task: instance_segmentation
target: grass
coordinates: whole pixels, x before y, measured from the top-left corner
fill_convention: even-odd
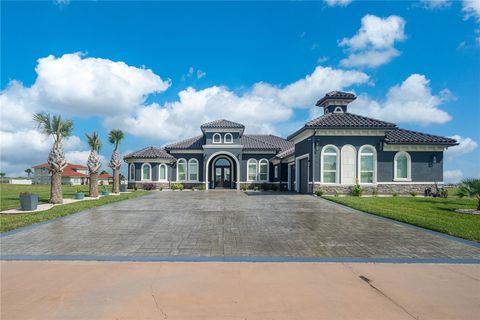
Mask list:
[[[457,197],[439,198],[407,197],[352,197],[354,196],[343,197],[325,196],[324,198],[362,211],[385,217],[417,226],[470,240],[480,242],[480,216],[476,215],[462,214],[454,212],[455,209],[466,208],[476,208],[476,200],[469,198],[461,199]]]
[[[20,192],[29,192],[38,194],[39,200],[39,204],[45,203],[49,203],[50,193],[50,185],[20,185],[4,184],[0,184],[0,211],[11,209],[20,208],[19,197]],[[84,193],[85,191],[88,196],[88,185],[79,186],[75,186],[63,185],[62,188],[64,198],[73,198],[74,193],[76,193],[77,188],[81,188]],[[110,190],[112,186],[105,186]],[[98,188],[101,190],[101,187]]]
[[[97,200],[86,200],[64,205],[56,206],[46,211],[30,213],[9,215],[0,215],[0,232],[4,232],[32,224],[49,220],[75,213],[87,209],[115,202],[138,197],[146,194],[149,192],[141,190],[129,193],[126,193],[116,196],[111,195],[102,197]],[[3,190],[2,192],[2,200],[3,198]]]

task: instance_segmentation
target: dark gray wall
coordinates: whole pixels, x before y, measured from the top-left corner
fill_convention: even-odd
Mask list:
[[[205,138],[206,144],[213,144],[213,141],[212,141],[214,133],[216,132],[206,132],[205,134]],[[233,138],[233,142],[232,144],[240,144],[239,140],[240,136],[239,137],[239,132],[229,132],[232,134]],[[224,137],[227,132],[218,132],[222,137],[222,144],[224,140]],[[227,145],[228,145],[232,143],[227,143]]]
[[[204,181],[204,171],[203,173],[204,159],[203,154],[197,153],[193,154],[189,153],[181,154],[183,153],[174,153],[173,156],[178,160],[182,158],[186,160],[187,160],[187,169],[188,167],[188,161],[193,158],[198,160],[199,170],[199,181]],[[176,181],[177,173],[177,168],[176,163],[174,163],[172,168],[171,169],[172,173],[171,177],[172,181]],[[188,175],[187,177],[188,180]],[[188,174],[188,170],[187,173]]]

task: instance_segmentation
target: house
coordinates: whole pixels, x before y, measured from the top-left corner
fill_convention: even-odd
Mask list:
[[[108,185],[112,183],[113,183],[113,176],[105,172],[100,174],[99,173],[97,180],[98,178],[98,184],[103,185]]]
[[[87,167],[82,165],[68,163],[62,173],[62,184],[71,185],[79,185],[88,184],[88,180],[89,176]],[[51,175],[49,171],[49,167],[48,163],[44,163],[39,165],[33,166],[34,171],[33,176],[33,184],[51,184]]]
[[[357,182],[366,192],[395,193],[422,192],[428,187],[443,183],[443,153],[446,148],[458,144],[454,139],[398,128],[395,124],[354,114],[348,112],[348,104],[356,99],[355,94],[335,91],[327,94],[315,104],[323,110],[323,115],[310,121],[285,139],[274,135],[244,134],[245,127],[241,124],[227,120],[217,120],[201,125],[201,135],[167,145],[163,148],[149,147],[126,155],[124,159],[128,164],[128,179],[130,187],[141,187],[145,183],[152,183],[166,188],[173,182],[179,182],[188,187],[202,184],[206,189],[251,187],[265,183],[276,185],[282,189],[303,193],[311,193],[319,187],[326,193],[347,194]]]

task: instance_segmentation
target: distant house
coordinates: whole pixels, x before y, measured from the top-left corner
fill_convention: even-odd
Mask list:
[[[98,176],[98,184],[103,185],[107,185],[113,183],[113,176],[107,173],[103,173]]]
[[[88,180],[89,176],[87,167],[82,165],[68,163],[66,167],[62,173],[62,184],[71,185],[81,185],[88,184]],[[48,163],[42,163],[44,164],[37,165],[33,167],[34,171],[33,178],[33,184],[50,184],[51,180],[51,175],[48,169],[49,167]]]

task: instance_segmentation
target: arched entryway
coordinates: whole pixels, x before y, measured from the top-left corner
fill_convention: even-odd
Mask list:
[[[206,163],[206,189],[238,189],[239,185],[238,180],[240,167],[239,162],[234,155],[228,152],[218,152],[209,157]]]

